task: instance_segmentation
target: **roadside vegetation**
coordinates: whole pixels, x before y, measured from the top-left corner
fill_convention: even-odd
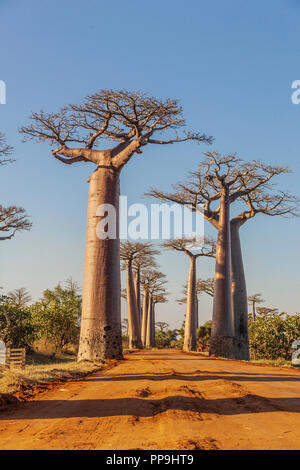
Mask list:
[[[30,391],[33,387],[48,383],[67,380],[73,378],[81,377],[105,367],[103,363],[96,363],[87,361],[77,362],[76,356],[72,356],[68,358],[61,356],[54,359],[49,356],[44,355],[41,362],[41,355],[32,354],[28,356],[28,363],[25,369],[9,369],[0,365],[0,394],[13,394],[19,392],[23,392]]]

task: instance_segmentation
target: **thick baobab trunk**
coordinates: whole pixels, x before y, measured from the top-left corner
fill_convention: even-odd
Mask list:
[[[127,304],[128,322],[129,344],[130,349],[138,348],[142,347],[141,341],[140,328],[140,320],[138,312],[135,291],[132,268],[132,264],[130,260],[127,260],[126,263],[127,285]]]
[[[199,304],[197,294],[195,296],[195,323],[196,333],[197,335],[197,330],[199,327]]]
[[[142,319],[141,302],[140,283],[140,269],[138,268],[136,269],[135,284],[135,292],[136,298],[137,308],[140,324],[141,324]]]
[[[237,223],[231,223],[231,261],[232,283],[232,303],[234,324],[235,340],[235,358],[242,360],[249,360],[249,348],[248,325],[248,309],[247,296],[246,283],[244,271],[242,253],[239,232],[239,227]]]
[[[221,193],[218,237],[216,251],[216,263],[214,283],[214,300],[213,307],[212,330],[210,344],[210,354],[212,355],[230,358],[234,358],[234,335],[232,313],[231,280],[231,251],[230,228],[230,209],[229,192],[227,188],[223,187]]]
[[[195,314],[196,283],[196,257],[192,256],[190,258],[190,266],[188,282],[187,287],[187,297],[186,312],[185,325],[184,340],[183,351],[196,351],[197,349],[196,329]]]
[[[252,320],[255,321],[256,317],[255,301],[253,301],[252,304]]]
[[[156,303],[152,302],[152,308],[151,313],[152,313],[151,317],[152,323],[152,347],[154,347],[156,346],[156,342],[155,325],[155,304]]]
[[[153,308],[152,296],[151,294],[149,295],[148,306],[147,321],[146,340],[146,347],[152,347],[153,337],[153,328],[152,324],[153,320],[152,316]]]
[[[120,309],[120,251],[119,228],[119,198],[120,188],[118,172],[110,168],[98,167],[89,180],[89,196],[87,224],[86,246],[83,289],[82,296],[82,311],[81,328],[78,360],[99,360],[117,358],[122,358],[121,320]],[[108,204],[114,207],[116,218],[112,213],[110,230],[115,231],[115,238],[100,239],[97,225],[100,220],[99,205]],[[109,215],[114,211],[110,210]],[[101,215],[106,215],[103,211]]]
[[[146,346],[146,339],[147,327],[148,313],[149,295],[147,291],[144,291],[143,301],[142,318],[141,331],[141,335],[142,345],[145,346]]]

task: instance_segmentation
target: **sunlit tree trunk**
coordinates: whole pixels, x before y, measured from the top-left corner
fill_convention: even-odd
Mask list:
[[[151,294],[149,295],[148,306],[147,320],[146,339],[146,347],[152,347],[152,341],[153,331],[152,320],[153,322],[152,311],[153,307],[152,300],[152,296]]]
[[[148,313],[149,295],[147,291],[144,291],[143,302],[142,316],[141,335],[142,345],[145,346],[146,346],[146,337],[147,329]]]
[[[240,239],[238,223],[231,222],[231,259],[232,281],[232,300],[234,324],[235,340],[235,358],[242,360],[249,360],[249,348],[248,325],[248,308],[246,284]]]
[[[153,301],[152,304],[151,314],[152,320],[152,332],[151,339],[152,347],[155,347],[156,345],[155,328],[155,304]]]
[[[119,195],[120,191],[119,178],[119,172],[112,169],[98,167],[96,171],[90,176],[85,260],[84,279],[82,297],[82,311],[80,344],[78,356],[78,360],[96,360],[108,358],[122,358],[121,322],[120,307],[120,252],[119,229]],[[115,223],[115,238],[100,239],[96,232],[100,217],[97,217],[97,208],[103,204],[111,204],[115,209],[116,216]]]
[[[195,312],[196,285],[196,259],[194,256],[190,256],[190,266],[188,282],[187,287],[187,301],[186,308],[185,327],[184,340],[183,351],[196,351],[197,349],[196,331]]]
[[[252,301],[252,320],[255,321],[256,317],[255,301]]]
[[[129,348],[141,348],[142,346],[141,342],[140,327],[140,320],[137,308],[137,304],[136,300],[134,284],[132,268],[132,264],[131,260],[127,260],[126,263],[127,285],[127,302],[128,322],[129,344]]]
[[[196,332],[197,334],[197,330],[199,327],[199,304],[197,295],[195,295],[195,322]]]
[[[141,326],[142,318],[141,299],[140,286],[140,269],[138,268],[136,269],[135,284],[135,292],[136,298],[137,308],[139,319],[140,324]]]
[[[231,279],[231,250],[230,227],[230,213],[229,190],[224,184],[221,191],[219,225],[216,253],[216,263],[214,283],[214,300],[213,307],[212,330],[210,344],[210,355],[234,358],[234,336],[232,312]]]

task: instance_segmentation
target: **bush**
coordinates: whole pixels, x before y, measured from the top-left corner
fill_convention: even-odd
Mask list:
[[[30,308],[25,306],[18,306],[10,297],[4,296],[0,296],[0,338],[6,345],[6,347],[17,348],[26,348],[27,351],[30,350],[36,337],[36,332],[32,320]]]
[[[155,339],[156,341],[156,346],[159,348],[165,348],[174,347],[177,338],[178,332],[177,330],[170,330],[164,331],[158,330],[160,331],[156,331]]]
[[[197,337],[198,341],[204,348],[208,348],[209,347],[211,332],[212,322],[213,321],[209,320],[197,329]]]
[[[294,340],[300,337],[300,314],[288,315],[283,313],[279,315],[274,314],[263,318],[258,317],[254,322],[251,318],[249,324],[249,338],[250,354],[252,358],[259,359],[261,358],[275,360],[281,358],[291,360],[291,346]]]
[[[64,288],[59,285],[52,290],[47,289],[43,294],[42,300],[33,304],[30,308],[33,322],[36,331],[40,338],[44,338],[54,346],[54,354],[68,345],[78,343],[79,335],[79,325],[81,309],[81,298],[74,288]]]

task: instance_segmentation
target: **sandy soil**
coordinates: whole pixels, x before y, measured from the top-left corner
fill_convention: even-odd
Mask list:
[[[34,396],[30,400],[0,414],[0,449],[155,449],[159,450],[180,449],[300,449],[300,373],[294,370],[186,355],[178,351],[164,350],[141,352],[129,355],[115,367],[79,380],[58,385]]]

